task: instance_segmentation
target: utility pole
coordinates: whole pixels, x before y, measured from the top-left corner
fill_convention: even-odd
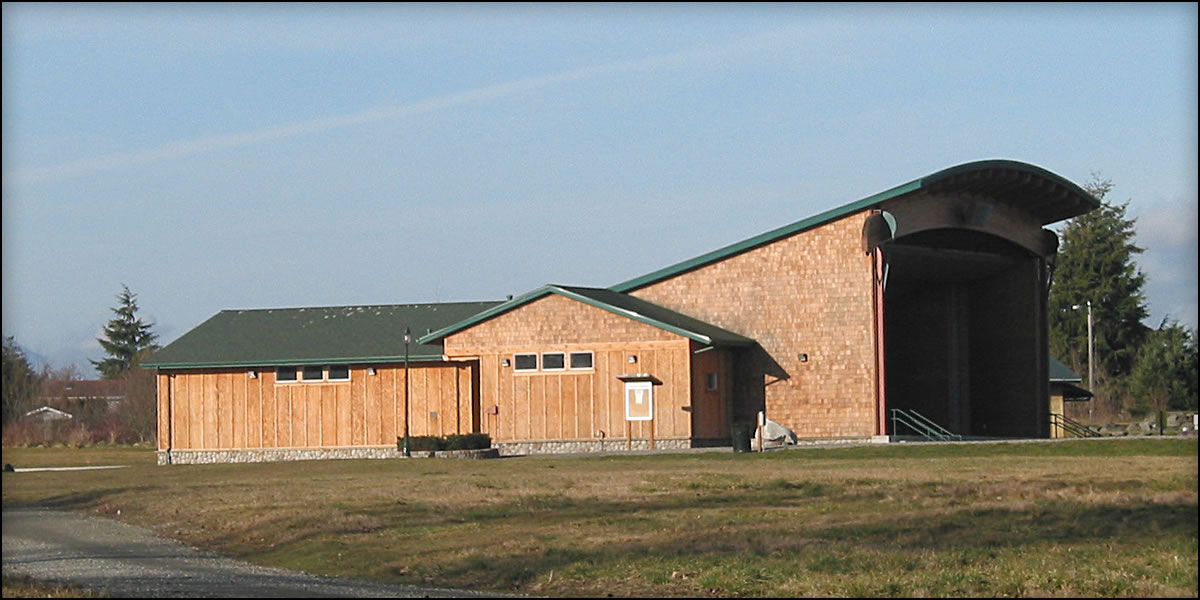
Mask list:
[[[1089,299],[1086,303],[1087,309],[1087,326],[1088,348],[1088,367],[1089,391],[1094,392],[1094,362],[1093,353],[1094,349],[1093,336],[1093,325],[1092,304]]]
[[[1086,300],[1087,316],[1087,340],[1088,384],[1088,391],[1095,393],[1094,370],[1094,347],[1092,301]],[[1093,403],[1089,402],[1089,418],[1091,417],[1093,409]],[[1084,307],[1078,304],[1071,306],[1072,310],[1077,310]]]

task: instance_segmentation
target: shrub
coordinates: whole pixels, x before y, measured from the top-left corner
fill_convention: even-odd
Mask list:
[[[444,437],[430,436],[409,436],[409,447],[410,451],[469,450],[474,449],[486,449],[491,447],[491,440],[488,434],[479,433],[475,434],[452,434]],[[404,437],[397,437],[397,448],[402,451],[404,447]]]
[[[476,433],[472,434],[453,434],[446,436],[446,442],[445,449],[450,450],[463,450],[486,449],[491,447],[491,440],[489,435],[484,433]]]
[[[434,451],[444,449],[445,445],[445,441],[441,438],[434,436],[410,436],[409,441],[409,449],[412,451]],[[398,438],[398,446],[400,450],[403,450],[404,437]]]

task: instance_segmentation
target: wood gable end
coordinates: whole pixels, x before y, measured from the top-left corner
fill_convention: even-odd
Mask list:
[[[594,441],[629,436],[640,439],[687,440],[693,436],[692,355],[696,343],[682,335],[567,296],[552,292],[446,335],[443,346],[449,360],[479,361],[483,431],[499,442],[535,442],[543,440]],[[653,422],[626,423],[623,384],[619,377],[634,372],[651,374],[663,384],[656,386]]]
[[[495,351],[527,349],[533,351],[543,348],[575,346],[602,347],[635,343],[687,345],[688,340],[681,335],[557,294],[550,294],[447,336],[443,342],[446,356],[453,358]]]

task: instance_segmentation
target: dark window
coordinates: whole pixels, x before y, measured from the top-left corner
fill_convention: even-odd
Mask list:
[[[277,367],[276,374],[276,381],[297,381],[297,367]]]
[[[707,390],[714,391],[718,389],[718,374],[714,372],[709,372],[711,373],[707,373]]]
[[[328,376],[329,380],[350,380],[350,370],[348,366],[340,365],[329,366],[329,374]]]
[[[303,380],[307,381],[322,380],[323,378],[323,367],[319,366],[305,366],[303,369],[302,376]]]
[[[561,353],[544,353],[542,356],[542,366],[543,370],[561,370],[565,368],[565,355]]]
[[[536,354],[516,354],[514,357],[514,370],[519,371],[533,371],[538,369],[538,358]]]
[[[570,355],[570,369],[593,369],[593,352],[572,352]]]

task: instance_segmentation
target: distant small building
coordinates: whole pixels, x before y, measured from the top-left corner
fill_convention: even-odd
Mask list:
[[[65,421],[73,418],[73,414],[48,406],[42,406],[42,407],[26,412],[23,416],[26,420],[46,422]]]
[[[1051,424],[1051,438],[1069,437],[1068,432],[1064,430],[1062,419],[1067,418],[1066,411],[1066,402],[1085,402],[1091,400],[1093,393],[1079,386],[1083,378],[1068,367],[1053,357],[1050,357],[1050,402]]]

